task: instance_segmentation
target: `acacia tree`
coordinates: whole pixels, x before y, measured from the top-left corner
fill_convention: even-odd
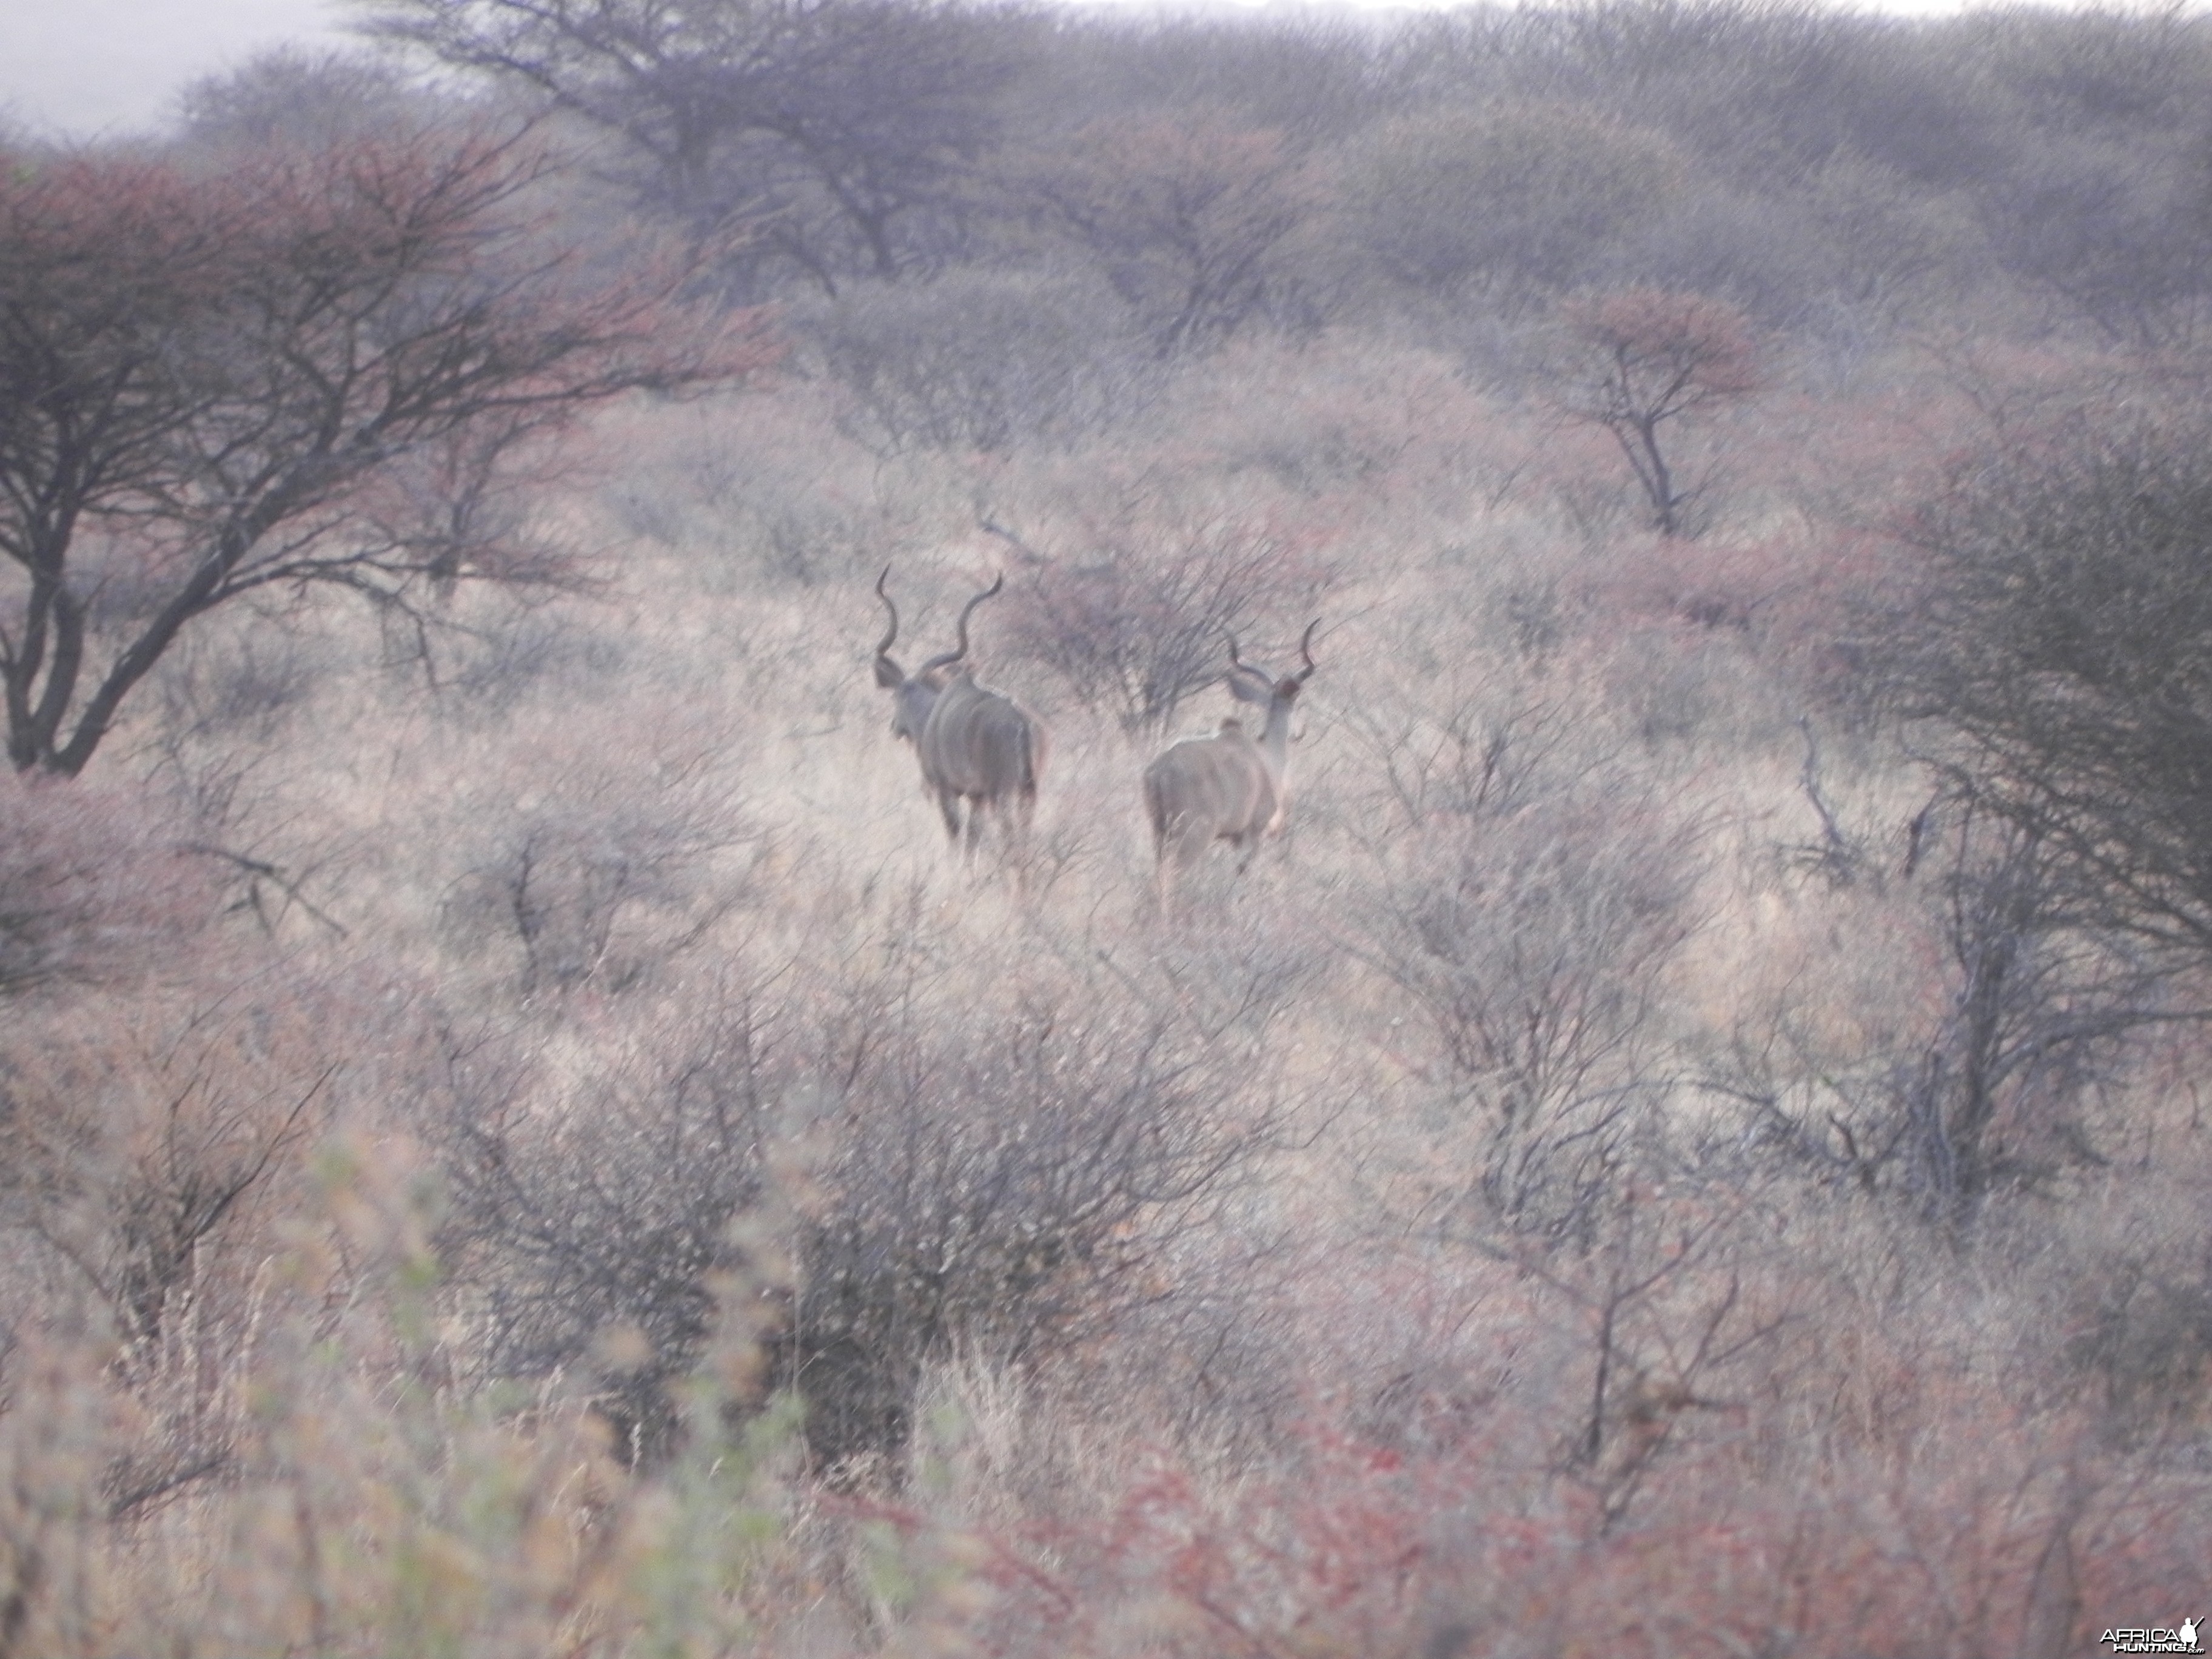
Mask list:
[[[129,696],[193,620],[249,593],[333,584],[393,605],[464,577],[529,580],[550,574],[483,511],[501,472],[593,405],[641,388],[671,392],[726,385],[771,355],[758,314],[708,317],[676,306],[681,267],[639,260],[615,267],[548,236],[529,199],[552,162],[524,139],[404,138],[241,166],[218,178],[150,163],[92,159],[0,168],[0,549],[15,579],[0,588],[0,678],[12,764],[73,776],[84,768]]]
[[[635,169],[631,180],[645,201],[674,215],[703,239],[741,228],[746,252],[789,260],[833,295],[848,273],[896,279],[922,255],[908,226],[947,206],[970,160],[997,137],[996,95],[1013,71],[1006,22],[985,12],[896,0],[710,0],[677,7],[659,0],[366,0],[368,33],[422,49],[444,62],[516,86],[618,140]]]
[[[1048,230],[1080,251],[1130,307],[1155,353],[1164,360],[1216,343],[1268,308],[1287,284],[1289,240],[1311,215],[1316,201],[1299,161],[1279,131],[1247,129],[1218,114],[1200,112],[1182,117],[1102,120],[1075,134],[1065,154],[1019,172],[1013,186]]]
[[[1577,352],[1563,405],[1569,417],[1602,427],[1618,441],[1654,510],[1656,527],[1667,537],[1680,532],[1684,510],[1698,491],[1680,483],[1662,443],[1662,428],[1749,394],[1760,384],[1748,321],[1735,307],[1704,296],[1636,288],[1568,304],[1564,320]]]
[[[1509,310],[1577,285],[1624,237],[1680,196],[1689,163],[1665,137],[1564,105],[1505,103],[1475,106],[1454,102],[1375,125],[1344,151],[1340,210],[1357,234],[1361,257],[1400,284],[1451,304],[1478,293],[1490,304]]]
[[[1867,650],[1886,700],[1906,721],[1953,792],[2039,847],[2053,895],[2069,922],[2120,935],[2168,960],[2199,965],[2212,957],[2212,474],[2202,421],[2128,422],[2108,409],[2092,409],[2027,444],[1965,462],[1948,488],[1901,527],[1915,559],[1893,600],[1867,617]]]
[[[1911,823],[1902,870],[1926,908],[1918,947],[1900,957],[1911,1017],[1883,1023],[1890,1036],[1851,1054],[1827,1048],[1823,1021],[1778,1020],[1773,1038],[1744,1048],[1740,1094],[1759,1112],[1761,1134],[1835,1179],[1903,1189],[1929,1219],[1962,1232],[1992,1199],[2106,1158],[2090,1107],[2130,1058],[2127,1040],[2149,1025],[2203,1020],[2203,969],[2212,955],[2212,483],[2202,420],[2158,421],[2092,405],[1961,459],[1944,487],[1896,521],[1899,558],[1868,587],[1854,641],[1836,658],[1854,693],[1899,720],[1911,752],[1933,772],[1939,794]],[[1872,867],[1846,846],[1844,869]],[[1790,1056],[1778,1068],[1760,1047]]]

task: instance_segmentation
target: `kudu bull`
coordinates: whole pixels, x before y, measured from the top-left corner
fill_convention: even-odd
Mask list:
[[[976,684],[967,665],[969,620],[976,608],[1004,588],[1004,576],[969,600],[958,617],[956,649],[930,659],[909,677],[888,653],[899,628],[896,608],[885,590],[890,567],[886,565],[875,589],[890,614],[890,627],[876,650],[874,670],[878,684],[894,694],[893,734],[915,744],[926,787],[936,798],[953,844],[962,842],[962,803],[966,803],[966,854],[971,858],[981,840],[982,817],[994,811],[1006,825],[1010,843],[1020,853],[1034,814],[1039,779],[1045,757],[1045,735],[1040,722],[1011,699]]]
[[[1224,682],[1235,698],[1265,708],[1264,725],[1256,740],[1236,719],[1224,720],[1216,735],[1179,741],[1158,757],[1144,774],[1145,793],[1157,852],[1160,902],[1164,912],[1171,906],[1175,880],[1189,871],[1215,840],[1226,840],[1239,849],[1238,874],[1249,866],[1262,837],[1280,825],[1287,805],[1286,778],[1291,708],[1315,666],[1310,649],[1317,618],[1301,638],[1302,671],[1275,679],[1240,659],[1233,635],[1229,638],[1231,667]]]

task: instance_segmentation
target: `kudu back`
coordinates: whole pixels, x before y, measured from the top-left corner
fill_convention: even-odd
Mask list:
[[[928,659],[910,677],[889,653],[900,626],[896,606],[886,591],[888,564],[875,587],[890,617],[888,630],[876,649],[874,672],[878,684],[894,694],[893,735],[914,744],[926,787],[937,800],[952,843],[961,844],[965,806],[966,856],[972,857],[980,842],[984,816],[998,814],[1018,855],[1025,845],[1046,752],[1045,732],[1038,720],[1012,699],[977,684],[967,663],[969,620],[977,607],[1003,590],[1004,576],[970,599],[959,615],[955,650]]]
[[[1239,720],[1224,720],[1216,735],[1180,740],[1156,758],[1146,771],[1143,787],[1157,854],[1159,896],[1163,911],[1171,908],[1175,885],[1217,841],[1226,841],[1239,851],[1238,874],[1248,868],[1262,837],[1280,826],[1287,805],[1287,764],[1291,708],[1315,667],[1310,648],[1317,618],[1300,639],[1301,671],[1275,679],[1241,659],[1233,635],[1229,640],[1231,667],[1224,681],[1233,697],[1266,710],[1256,738]]]

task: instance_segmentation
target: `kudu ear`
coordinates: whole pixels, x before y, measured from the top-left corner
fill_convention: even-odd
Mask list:
[[[899,665],[887,655],[879,653],[874,659],[874,674],[877,684],[884,689],[895,690],[905,683],[906,676]]]

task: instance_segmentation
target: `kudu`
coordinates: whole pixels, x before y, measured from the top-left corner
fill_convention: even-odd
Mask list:
[[[1226,840],[1239,849],[1238,874],[1249,866],[1262,837],[1280,825],[1287,805],[1286,779],[1291,708],[1315,666],[1310,649],[1317,619],[1307,627],[1299,646],[1304,669],[1275,680],[1241,659],[1233,635],[1229,638],[1231,667],[1224,682],[1236,699],[1265,708],[1264,725],[1256,740],[1237,719],[1224,720],[1216,735],[1179,741],[1158,757],[1144,774],[1145,793],[1156,848],[1160,902],[1164,912],[1171,905],[1175,880],[1189,871],[1215,840]]]
[[[977,685],[967,665],[969,618],[979,605],[1002,591],[1004,576],[970,599],[959,615],[955,650],[931,659],[909,677],[888,653],[898,632],[898,613],[886,590],[888,564],[875,587],[890,615],[890,627],[876,650],[874,670],[878,684],[894,694],[893,734],[915,744],[926,787],[937,800],[954,845],[962,842],[962,804],[966,803],[966,855],[972,857],[981,840],[982,817],[988,811],[1000,813],[1018,854],[1027,840],[1045,755],[1045,733],[1036,719],[1006,696]]]

